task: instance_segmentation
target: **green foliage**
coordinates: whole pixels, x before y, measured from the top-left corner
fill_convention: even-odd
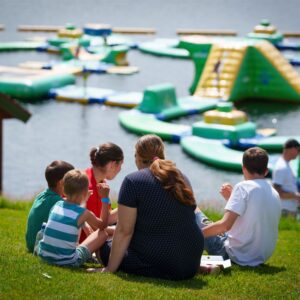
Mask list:
[[[299,223],[290,219],[286,219],[281,222],[278,244],[274,254],[267,264],[256,268],[240,267],[235,265],[223,272],[218,276],[204,276],[199,274],[194,279],[177,282],[156,279],[152,279],[129,275],[119,272],[115,274],[86,273],[85,268],[75,269],[55,267],[42,262],[36,257],[26,252],[24,236],[30,203],[10,203],[1,199],[0,204],[0,234],[1,238],[0,247],[0,299],[132,299],[248,299],[299,299],[300,295],[299,288],[300,283],[299,270],[300,253],[299,248]],[[218,213],[206,212],[212,219],[217,220],[222,216]]]

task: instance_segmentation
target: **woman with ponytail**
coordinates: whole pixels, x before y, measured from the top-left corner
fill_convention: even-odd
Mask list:
[[[118,270],[139,275],[176,280],[180,280],[193,277],[199,269],[204,242],[202,233],[196,223],[194,211],[196,207],[196,202],[191,188],[186,177],[178,170],[173,162],[164,158],[164,145],[161,139],[155,135],[145,135],[138,140],[135,147],[135,158],[138,171],[126,176],[124,180],[119,194],[118,207],[118,222],[114,236],[113,241],[108,241],[100,250],[100,255],[105,267],[103,272],[114,272]]]
[[[102,202],[110,200],[106,198],[101,200],[99,190],[103,184],[103,183],[107,185],[106,180],[110,180],[114,179],[121,169],[123,163],[124,157],[122,149],[114,143],[107,142],[91,149],[90,154],[91,167],[85,170],[89,180],[89,190],[93,192],[87,201],[86,208],[91,211],[99,218],[101,214]],[[111,211],[108,224],[113,224],[117,222],[117,208],[116,210]],[[86,238],[86,234],[89,230],[85,227],[80,236],[80,241],[82,241]]]

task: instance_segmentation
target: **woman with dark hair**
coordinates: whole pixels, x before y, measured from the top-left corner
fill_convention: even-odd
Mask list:
[[[114,179],[121,169],[123,163],[124,157],[122,149],[114,143],[107,142],[91,149],[90,154],[91,167],[85,170],[89,180],[89,189],[93,192],[87,201],[86,208],[91,211],[99,218],[101,214],[102,204],[101,198],[99,192],[100,187],[99,183],[104,183],[108,180]],[[111,211],[108,224],[113,224],[117,222],[117,208],[116,210]],[[88,230],[85,229],[81,234],[80,241],[82,241],[86,238],[86,234]]]
[[[177,280],[187,279],[193,277],[199,269],[204,242],[202,233],[196,223],[194,211],[196,207],[196,202],[191,188],[186,177],[178,170],[173,162],[165,159],[164,152],[164,145],[161,139],[155,135],[145,135],[138,140],[135,147],[135,154],[136,164],[139,170],[125,177],[119,194],[118,221],[113,241],[108,241],[100,250],[101,259],[105,266],[103,272],[114,272],[118,270],[139,275]]]

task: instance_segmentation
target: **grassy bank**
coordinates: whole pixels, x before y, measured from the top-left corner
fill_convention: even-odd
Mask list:
[[[108,299],[283,299],[300,299],[300,271],[299,263],[300,259],[299,240],[300,225],[294,220],[281,220],[279,238],[276,250],[273,256],[266,265],[255,268],[243,268],[235,266],[218,276],[214,277],[198,275],[193,279],[179,282],[143,278],[122,273],[112,274],[92,274],[86,273],[84,268],[77,270],[56,267],[45,264],[37,258],[26,252],[24,238],[27,214],[30,206],[28,203],[19,204],[10,202],[0,198],[0,299]]]

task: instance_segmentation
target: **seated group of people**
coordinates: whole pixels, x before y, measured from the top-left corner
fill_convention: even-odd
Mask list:
[[[221,220],[214,223],[210,221],[196,205],[196,200],[188,178],[180,171],[172,161],[165,159],[164,144],[157,135],[146,135],[138,139],[135,148],[135,160],[138,171],[127,175],[124,179],[119,193],[117,209],[111,210],[109,194],[110,189],[107,180],[112,180],[120,171],[124,159],[122,149],[113,143],[105,143],[96,148],[92,148],[90,153],[91,167],[84,172],[76,169],[69,163],[62,161],[55,161],[46,168],[45,176],[49,187],[37,196],[29,213],[26,234],[26,243],[29,251],[38,255],[46,262],[57,265],[78,267],[90,259],[95,251],[104,266],[101,272],[115,272],[119,270],[138,275],[176,280],[191,278],[200,270],[200,261],[204,248],[210,255],[222,255],[224,259],[229,258],[235,263],[244,266],[256,266],[265,262],[272,254],[276,245],[281,208],[279,194],[265,178],[267,173],[268,156],[265,150],[256,147],[245,150],[243,157],[243,172],[245,180],[237,184],[234,188],[229,184],[224,184],[220,191],[226,201],[225,212]],[[277,188],[281,186],[278,181]]]

